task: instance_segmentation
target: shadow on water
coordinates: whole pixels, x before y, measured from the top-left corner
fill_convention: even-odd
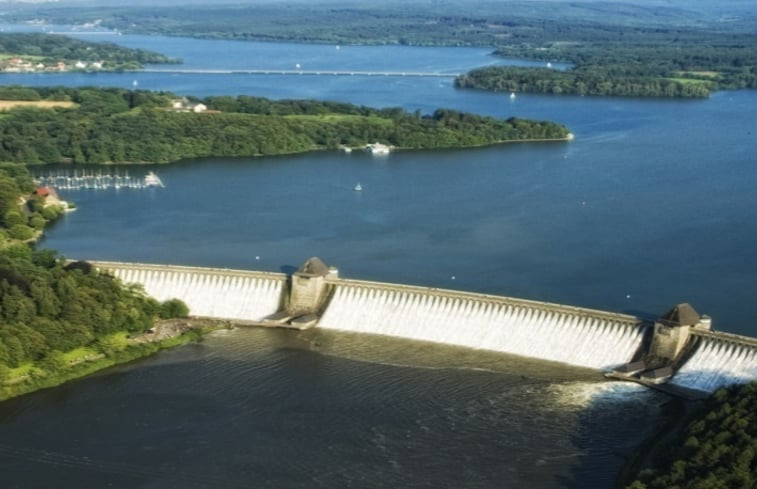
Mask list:
[[[611,489],[618,486],[624,467],[637,456],[637,451],[642,450],[649,438],[662,431],[676,415],[669,407],[676,402],[674,398],[642,386],[624,382],[604,383],[605,388],[593,394],[590,403],[578,413],[576,427],[570,439],[581,455],[570,471],[570,476],[557,477],[561,487],[572,489],[591,487]]]
[[[291,265],[281,265],[279,268],[282,273],[289,275],[293,274],[297,271],[298,267]]]

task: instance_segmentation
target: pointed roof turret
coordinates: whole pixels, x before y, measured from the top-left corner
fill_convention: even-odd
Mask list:
[[[689,303],[682,303],[675,306],[660,317],[660,321],[661,321],[673,326],[692,326],[697,325],[700,321],[701,316],[699,314]]]

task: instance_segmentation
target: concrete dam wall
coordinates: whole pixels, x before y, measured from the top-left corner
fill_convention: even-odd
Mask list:
[[[191,315],[262,325],[303,329],[309,327],[387,335],[508,353],[612,372],[607,376],[635,381],[657,388],[663,383],[673,393],[684,395],[688,392],[711,392],[723,386],[757,379],[757,339],[709,331],[710,318],[698,315],[687,303],[677,306],[653,323],[628,315],[513,298],[430,288],[342,279],[335,268],[325,266],[319,259],[310,259],[294,275],[236,270],[106,262],[91,262],[98,269],[107,271],[127,283],[142,284],[146,293],[160,300],[179,298],[189,306]]]
[[[125,283],[134,283],[142,285],[146,293],[160,301],[175,298],[181,299],[189,306],[191,315],[245,322],[256,322],[279,310],[282,302],[287,276],[283,274],[222,269],[133,264],[109,262],[91,262],[95,267],[106,270]]]
[[[336,283],[332,299],[317,325],[322,328],[372,333],[451,344],[514,354],[598,369],[608,369],[630,361],[642,342],[643,328],[640,320],[634,317],[576,308],[500,297],[376,283],[342,280]]]
[[[692,333],[692,351],[670,382],[673,384],[704,391],[711,392],[727,385],[737,383],[746,383],[757,378],[757,340],[727,333],[696,332]]]

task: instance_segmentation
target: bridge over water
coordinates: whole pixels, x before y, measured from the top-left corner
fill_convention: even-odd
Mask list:
[[[141,284],[147,293],[160,301],[178,297],[189,306],[191,315],[258,325],[304,329],[309,327],[387,335],[515,354],[610,372],[613,377],[637,382],[691,398],[700,397],[723,386],[757,379],[757,338],[709,331],[709,317],[699,315],[687,304],[678,305],[655,322],[630,315],[508,297],[432,288],[344,279],[339,277],[336,269],[325,266],[318,258],[309,260],[294,274],[130,263],[92,262],[95,267],[113,274],[124,282]]]
[[[353,70],[303,70],[297,69],[293,70],[271,69],[153,69],[149,69],[138,70],[143,73],[186,74],[251,75],[321,76],[354,76],[377,77],[419,77],[454,78],[462,74],[460,73],[450,73],[415,71],[375,71]]]

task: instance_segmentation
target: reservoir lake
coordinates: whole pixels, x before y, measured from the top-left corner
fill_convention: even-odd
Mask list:
[[[505,118],[513,116],[551,120],[566,124],[576,137],[570,143],[510,144],[462,150],[398,151],[378,158],[366,153],[323,152],[256,159],[207,159],[170,164],[107,168],[137,176],[153,169],[166,188],[60,192],[79,207],[49,230],[42,244],[73,258],[287,271],[316,255],[348,277],[484,292],[655,317],[679,302],[689,302],[701,313],[712,316],[714,329],[756,336],[757,324],[753,303],[757,270],[757,143],[757,91],[718,92],[704,100],[633,99],[500,94],[454,89],[452,78],[158,73],[96,74],[3,74],[2,84],[137,87],[186,95],[250,95],[274,98],[313,98],[428,112],[440,107]],[[611,487],[627,455],[653,428],[668,397],[633,385],[605,381],[598,372],[515,357],[387,338],[318,331],[303,332],[238,329],[67,385],[0,404],[0,466],[5,487],[93,487],[154,488],[187,487]],[[181,69],[293,69],[322,70],[463,72],[475,67],[509,62],[491,57],[488,49],[301,45],[100,34],[81,37],[154,50],[186,60]]]

